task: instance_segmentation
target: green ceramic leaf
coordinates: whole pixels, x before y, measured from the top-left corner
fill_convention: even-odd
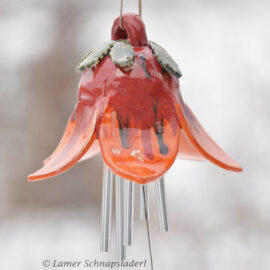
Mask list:
[[[77,65],[76,70],[82,71],[88,69],[97,65],[110,51],[115,42],[113,41],[107,41],[102,45],[96,49],[95,49],[91,51],[82,58],[80,63]]]
[[[133,49],[133,48],[127,40],[119,40],[121,41],[116,41],[113,46],[109,53],[113,63],[118,66],[122,67],[126,67],[132,65],[135,55]]]
[[[164,69],[173,75],[179,78],[183,75],[182,74],[177,64],[167,52],[167,51],[157,44],[155,42],[149,41],[149,45],[155,55],[156,56],[159,63]]]

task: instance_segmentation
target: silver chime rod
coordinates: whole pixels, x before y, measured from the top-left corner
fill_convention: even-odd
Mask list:
[[[124,180],[125,182],[125,214],[124,216],[125,220],[124,224],[125,228],[124,227],[125,236],[124,243],[129,246],[132,245],[133,241],[133,233],[134,213],[134,182],[129,180]]]
[[[149,219],[149,205],[148,192],[148,188],[147,184],[143,184],[145,185],[140,185],[140,218],[143,219]]]
[[[103,174],[103,179],[102,200],[102,204],[101,225],[101,240],[100,247],[101,251],[105,252],[109,252],[110,236],[111,225],[112,205],[112,195],[113,179],[113,175],[110,169],[104,163]]]
[[[117,253],[118,259],[122,261],[125,259],[126,253],[124,242],[124,200],[125,196],[124,187],[124,180],[120,177],[116,175],[115,179],[116,185],[116,237]]]
[[[163,176],[162,178],[161,178],[155,182],[156,192],[157,204],[158,208],[158,212],[160,228],[161,231],[164,232],[168,231],[168,225],[167,206],[165,190],[165,184]]]

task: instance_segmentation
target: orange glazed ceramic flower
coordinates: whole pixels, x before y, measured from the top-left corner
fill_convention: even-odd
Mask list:
[[[105,162],[115,174],[141,184],[145,184],[162,177],[171,166],[176,158],[199,160],[208,160],[224,169],[238,172],[242,171],[240,165],[230,157],[211,139],[188,106],[182,99],[179,88],[179,80],[181,73],[177,65],[164,49],[155,43],[147,40],[144,23],[138,15],[132,14],[125,14],[122,18],[122,28],[118,17],[115,21],[112,28],[112,40],[107,42],[84,57],[78,67],[83,73],[79,84],[77,104],[68,122],[64,135],[54,153],[44,161],[44,167],[27,177],[32,181],[48,178],[64,172],[81,160],[89,158],[100,152]]]

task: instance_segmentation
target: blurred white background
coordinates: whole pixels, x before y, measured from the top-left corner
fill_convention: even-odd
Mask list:
[[[270,76],[270,30],[270,1],[232,0],[179,0],[143,0],[143,15],[149,39],[161,44],[177,61],[183,73],[181,80],[182,95],[215,140],[245,168],[242,175],[225,171],[207,162],[176,161],[167,175],[167,189],[169,212],[169,233],[159,233],[154,191],[151,195],[151,216],[150,225],[155,269],[222,270],[270,270],[270,168],[269,164],[270,130]],[[113,251],[110,255],[99,253],[102,164],[101,156],[78,164],[69,171],[52,179],[35,183],[27,183],[26,176],[41,166],[41,161],[53,151],[63,133],[66,122],[75,104],[77,84],[80,76],[74,72],[74,67],[85,53],[110,38],[112,22],[119,14],[119,1],[63,0],[0,0],[0,137],[1,141],[0,162],[0,270],[18,270],[43,269],[42,260],[79,260],[92,259],[107,260],[115,258],[114,238],[112,242]],[[137,206],[134,247],[128,249],[128,259],[148,260],[148,249],[144,222],[139,220]],[[124,11],[137,12],[137,0],[126,1]]]

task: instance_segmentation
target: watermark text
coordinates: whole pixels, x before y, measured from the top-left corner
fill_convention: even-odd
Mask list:
[[[110,269],[119,268],[124,268],[124,267],[128,268],[132,267],[139,268],[145,268],[146,266],[147,260],[141,261],[132,260],[128,261],[127,260],[121,261],[103,261],[86,259],[84,260],[65,260],[65,261],[53,259],[51,260],[47,260],[47,259],[42,261],[42,264],[44,268],[106,268]]]

